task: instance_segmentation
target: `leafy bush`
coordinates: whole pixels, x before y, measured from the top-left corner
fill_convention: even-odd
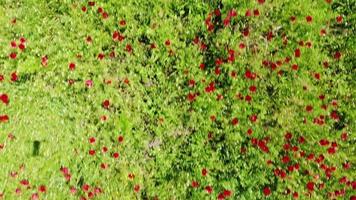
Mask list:
[[[104,2],[65,1],[7,0],[1,1],[0,60],[0,160],[2,169],[0,173],[0,199],[237,199],[355,199],[355,115],[354,89],[355,85],[355,16],[356,3],[348,0],[306,0],[206,1],[180,0],[163,1],[128,0],[124,1],[108,0]]]

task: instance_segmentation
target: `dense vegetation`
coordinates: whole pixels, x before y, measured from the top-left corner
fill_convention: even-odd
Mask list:
[[[209,0],[107,0],[103,2],[63,0],[0,0],[0,167],[0,199],[59,199],[164,199],[239,199],[243,200],[264,199],[356,199],[355,161],[355,104],[356,2],[349,0]]]

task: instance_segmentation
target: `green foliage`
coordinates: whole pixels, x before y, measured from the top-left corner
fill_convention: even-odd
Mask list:
[[[78,199],[82,198],[109,199],[292,199],[297,193],[299,199],[334,199],[353,199],[355,191],[355,107],[354,103],[355,73],[355,2],[347,0],[319,1],[300,0],[234,1],[129,0],[125,1],[109,0],[89,5],[88,1],[72,1],[2,0],[0,4],[0,25],[0,75],[5,78],[0,80],[0,116],[8,116],[9,120],[0,117],[0,199],[36,199],[36,194],[42,199]],[[307,188],[307,183],[314,183],[314,189]],[[16,52],[16,58],[12,59],[10,54]],[[307,23],[307,15],[313,18]],[[295,56],[298,48],[301,56]],[[42,184],[47,191],[39,189]],[[27,186],[22,180],[30,181]],[[16,47],[10,45],[15,41]]]

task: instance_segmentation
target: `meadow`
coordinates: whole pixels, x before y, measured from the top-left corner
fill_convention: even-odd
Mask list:
[[[0,200],[76,200],[134,200],[178,200],[233,199],[242,200],[273,199],[330,200],[335,199],[356,200],[355,98],[356,78],[356,2],[351,0],[119,0],[88,1],[68,0],[0,0]]]

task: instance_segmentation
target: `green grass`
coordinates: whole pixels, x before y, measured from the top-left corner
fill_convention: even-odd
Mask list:
[[[0,199],[28,199],[37,192],[40,199],[55,200],[89,198],[90,194],[81,189],[87,183],[91,189],[98,186],[103,192],[95,195],[94,199],[161,199],[165,200],[186,199],[291,199],[296,191],[300,199],[333,199],[327,195],[343,188],[346,193],[337,199],[355,199],[355,113],[354,97],[355,79],[355,35],[356,4],[347,0],[333,0],[331,4],[323,0],[267,0],[262,4],[251,0],[238,1],[222,0],[221,19],[213,14],[220,1],[136,0],[95,2],[95,6],[89,6],[87,1],[74,1],[0,0],[0,73],[4,78],[0,83],[0,95],[7,94],[10,103],[0,102],[0,115],[9,115],[9,121],[0,123]],[[235,62],[222,62],[220,75],[216,74],[216,59],[228,59],[229,50],[234,50]],[[232,9],[238,12],[226,28],[221,23]],[[329,179],[320,164],[336,168]],[[114,31],[118,31],[126,37],[122,42],[112,40]],[[67,182],[60,167],[68,167],[72,179]],[[275,69],[263,65],[263,60],[282,64]],[[285,170],[287,176],[283,179],[274,174],[275,169]],[[288,173],[288,165],[300,164],[300,169]],[[322,115],[326,121],[322,126],[312,122]],[[24,51],[18,48],[20,37],[26,38]],[[336,153],[327,153],[333,141],[337,144]],[[286,143],[298,147],[297,151],[283,149]],[[214,31],[207,31],[206,20],[215,25]],[[247,70],[257,74],[255,79],[246,78]],[[210,82],[215,82],[215,91],[206,92]],[[105,20],[98,11],[99,6],[109,15]],[[313,192],[307,189],[307,182],[316,183]],[[291,160],[287,165],[280,160],[287,154]],[[301,51],[301,58],[295,57],[294,52],[298,47]],[[44,56],[48,57],[47,65],[43,66],[40,59]],[[320,146],[320,140],[329,140],[329,146]],[[338,183],[341,177],[347,177],[348,184]],[[17,81],[10,81],[13,71],[18,75]],[[21,185],[20,180],[28,180],[31,187]],[[266,37],[269,31],[273,31],[273,37],[269,42]],[[86,87],[86,80],[93,80],[93,87]],[[247,27],[251,31],[246,38],[242,33]],[[284,139],[287,132],[293,133],[291,140]],[[37,190],[40,185],[46,186],[46,193]],[[334,59],[335,52],[341,52],[341,59]],[[11,52],[17,52],[16,60],[9,57]],[[321,154],[325,159],[319,163],[315,161]],[[189,101],[188,94],[196,95],[194,101]],[[78,190],[74,195],[69,192],[72,186]],[[344,21],[337,23],[336,17],[342,15]],[[75,63],[75,70],[69,70],[69,63]],[[107,109],[103,105],[105,99],[111,103]],[[339,119],[332,119],[332,112],[337,112]],[[92,136],[97,140],[93,145],[88,142]],[[313,19],[310,24],[305,21],[309,14]],[[342,169],[345,163],[351,164],[350,169]],[[17,48],[10,47],[11,41],[16,41]],[[207,193],[206,186],[213,187],[211,194]],[[326,36],[320,36],[321,29],[326,29]],[[249,17],[245,16],[247,8],[253,14]],[[202,43],[209,47],[205,50],[199,49]],[[310,112],[305,111],[308,104],[314,109]],[[238,125],[231,124],[234,117],[238,119]],[[120,154],[118,159],[112,158],[115,151]],[[271,194],[265,195],[263,191],[269,187]],[[305,144],[298,141],[299,137],[306,138]],[[100,168],[102,163],[109,164],[107,169]],[[94,157],[88,154],[91,149],[96,151]],[[101,60],[97,58],[101,52],[106,56]],[[298,64],[298,70],[292,70],[292,64]],[[256,86],[256,92],[249,91],[250,86]],[[199,37],[199,44],[194,44],[194,37]],[[341,139],[344,132],[349,136],[346,140]],[[316,156],[310,160],[306,158],[310,153]],[[245,101],[247,94],[252,98],[251,102]],[[255,123],[249,118],[253,115],[257,116]],[[194,180],[200,184],[196,188],[192,186]],[[131,45],[133,51],[127,52],[127,45]],[[102,147],[108,147],[108,152],[102,153]],[[203,71],[199,67],[202,62],[206,65]],[[262,145],[268,146],[268,152],[264,152]],[[208,171],[206,176],[201,175],[204,168]],[[290,21],[291,16],[297,17],[295,22]],[[260,16],[253,16],[256,8]],[[326,60],[330,67],[322,67]],[[324,182],[325,189],[317,189]],[[125,20],[126,25],[120,25],[120,20]],[[306,47],[306,42],[311,42],[311,48]],[[16,177],[11,176],[11,172],[18,172]],[[125,139],[121,142],[117,141],[119,136]],[[85,41],[88,36],[92,38],[91,42]],[[139,191],[134,191],[135,186],[140,186]],[[288,42],[283,44],[285,34]],[[321,79],[314,78],[317,72]],[[80,9],[86,5],[85,13]],[[322,93],[326,99],[318,98]],[[196,83],[189,86],[191,79]],[[253,134],[246,134],[249,128]],[[131,180],[128,174],[135,174]],[[291,194],[284,194],[288,188]],[[209,13],[213,19],[207,20]],[[19,195],[14,191],[21,189]],[[10,132],[15,138],[9,138]],[[114,52],[116,57],[109,57]],[[240,48],[242,42],[246,47]]]

